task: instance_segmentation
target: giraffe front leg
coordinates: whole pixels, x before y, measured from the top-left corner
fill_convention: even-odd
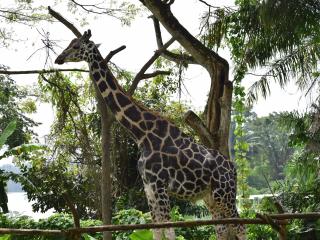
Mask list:
[[[151,215],[153,222],[157,223],[166,222],[170,221],[170,217],[169,213],[170,211],[170,207],[169,198],[166,190],[163,186],[159,186],[158,187],[156,183],[145,183],[144,186],[145,191],[151,213]],[[153,235],[154,240],[160,240],[164,239],[171,240],[175,240],[175,233],[173,228],[169,228],[167,229],[154,229],[153,232],[154,237]]]

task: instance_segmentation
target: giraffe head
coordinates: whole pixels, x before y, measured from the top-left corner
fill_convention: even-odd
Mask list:
[[[63,64],[66,62],[73,62],[88,61],[90,57],[90,54],[95,47],[97,47],[93,42],[89,40],[91,36],[91,31],[89,30],[84,32],[84,33],[81,37],[73,39],[65,50],[56,58],[55,63],[58,64]]]

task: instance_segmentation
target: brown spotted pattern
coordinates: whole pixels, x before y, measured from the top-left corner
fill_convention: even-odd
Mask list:
[[[88,61],[90,68],[90,72],[107,104],[114,114],[117,120],[131,133],[141,150],[141,156],[138,162],[138,169],[142,177],[152,217],[155,222],[170,221],[169,213],[170,209],[169,195],[193,201],[203,198],[214,218],[233,217],[238,217],[236,206],[236,172],[234,163],[215,150],[209,149],[196,143],[185,135],[173,124],[162,117],[144,109],[135,103],[120,87],[93,42],[89,41],[90,32],[86,32],[82,38],[74,39],[67,48],[57,57],[56,63],[61,64],[68,61]],[[175,239],[174,229],[154,230],[154,239],[160,240],[164,234],[169,240]],[[216,230],[219,239],[227,239],[228,227],[224,225],[217,225]],[[244,226],[231,226],[231,230],[236,234],[238,239],[245,239]]]

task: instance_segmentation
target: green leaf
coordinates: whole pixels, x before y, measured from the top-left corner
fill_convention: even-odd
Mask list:
[[[153,240],[153,234],[151,230],[137,230],[139,231],[135,231],[129,236],[131,240]]]
[[[3,145],[4,145],[7,140],[12,134],[16,128],[16,121],[14,120],[15,121],[11,121],[3,131],[0,136],[0,149],[1,149]]]
[[[10,234],[6,234],[4,235],[0,235],[0,240],[10,240],[11,239],[11,235]]]
[[[6,151],[1,155],[0,156],[0,160],[7,157],[12,156],[18,156],[22,154],[23,153],[29,153],[33,151],[44,149],[46,148],[45,146],[34,144],[23,144],[19,146],[8,150]]]
[[[93,237],[88,234],[82,234],[82,236],[84,239],[85,240],[97,240],[97,239]],[[1,240],[1,239],[0,238],[0,240]]]

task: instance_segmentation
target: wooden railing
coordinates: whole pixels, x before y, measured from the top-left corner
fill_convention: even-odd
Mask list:
[[[23,235],[48,235],[63,236],[67,239],[80,239],[81,234],[88,233],[88,234],[93,233],[109,231],[124,231],[142,229],[146,229],[167,228],[171,227],[175,228],[180,227],[194,227],[206,225],[229,224],[266,224],[271,225],[273,229],[279,232],[279,239],[286,239],[286,234],[285,227],[288,223],[288,220],[297,219],[320,219],[320,212],[312,212],[310,213],[294,213],[272,214],[257,214],[257,218],[228,218],[212,220],[198,220],[194,221],[172,222],[141,224],[113,225],[106,225],[89,227],[79,228],[72,228],[64,230],[55,230],[33,229],[20,229],[0,228],[0,234]]]

